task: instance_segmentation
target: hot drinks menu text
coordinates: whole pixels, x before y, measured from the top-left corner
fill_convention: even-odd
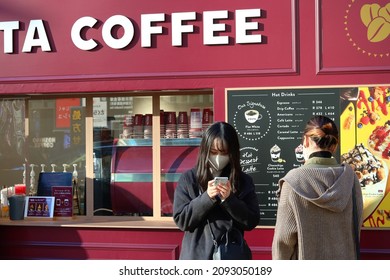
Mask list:
[[[324,115],[334,120],[339,127],[340,111],[339,106],[340,98],[339,89],[326,88],[328,89],[280,89],[258,90],[253,89],[247,90],[227,90],[228,106],[228,122],[234,126],[239,136],[241,151],[241,165],[244,172],[252,176],[255,184],[260,206],[260,220],[259,225],[268,226],[274,226],[276,221],[277,202],[276,193],[278,186],[278,182],[289,170],[301,166],[304,161],[302,151],[302,138],[303,130],[308,120],[314,115]]]

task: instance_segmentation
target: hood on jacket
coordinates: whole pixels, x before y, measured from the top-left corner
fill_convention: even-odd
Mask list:
[[[283,178],[279,182],[280,189],[284,182],[287,182],[298,195],[320,207],[335,212],[340,212],[345,209],[352,194],[354,183],[355,174],[351,167],[347,165],[343,165],[335,167],[321,167],[301,168],[293,169]]]

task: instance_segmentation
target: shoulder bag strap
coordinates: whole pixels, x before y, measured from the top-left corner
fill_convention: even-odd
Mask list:
[[[210,224],[208,219],[207,218],[207,223],[210,231],[213,242],[213,243],[215,246],[216,247],[218,245],[216,239],[215,241],[215,236],[214,235]]]

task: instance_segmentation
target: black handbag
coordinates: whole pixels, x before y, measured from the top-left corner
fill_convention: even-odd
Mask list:
[[[221,237],[219,241],[216,241],[212,230],[209,221],[207,220],[211,235],[214,243],[213,260],[252,260],[252,253],[243,236],[239,230],[233,227],[224,234]]]

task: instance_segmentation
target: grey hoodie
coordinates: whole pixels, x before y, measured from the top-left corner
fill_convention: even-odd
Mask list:
[[[363,204],[360,184],[352,168],[348,165],[341,165],[333,158],[312,157],[303,166],[292,170],[283,178],[279,182],[279,202],[272,251],[273,259],[356,259],[353,229],[352,202],[352,188],[356,195],[359,221],[359,230],[362,224],[362,214]]]

